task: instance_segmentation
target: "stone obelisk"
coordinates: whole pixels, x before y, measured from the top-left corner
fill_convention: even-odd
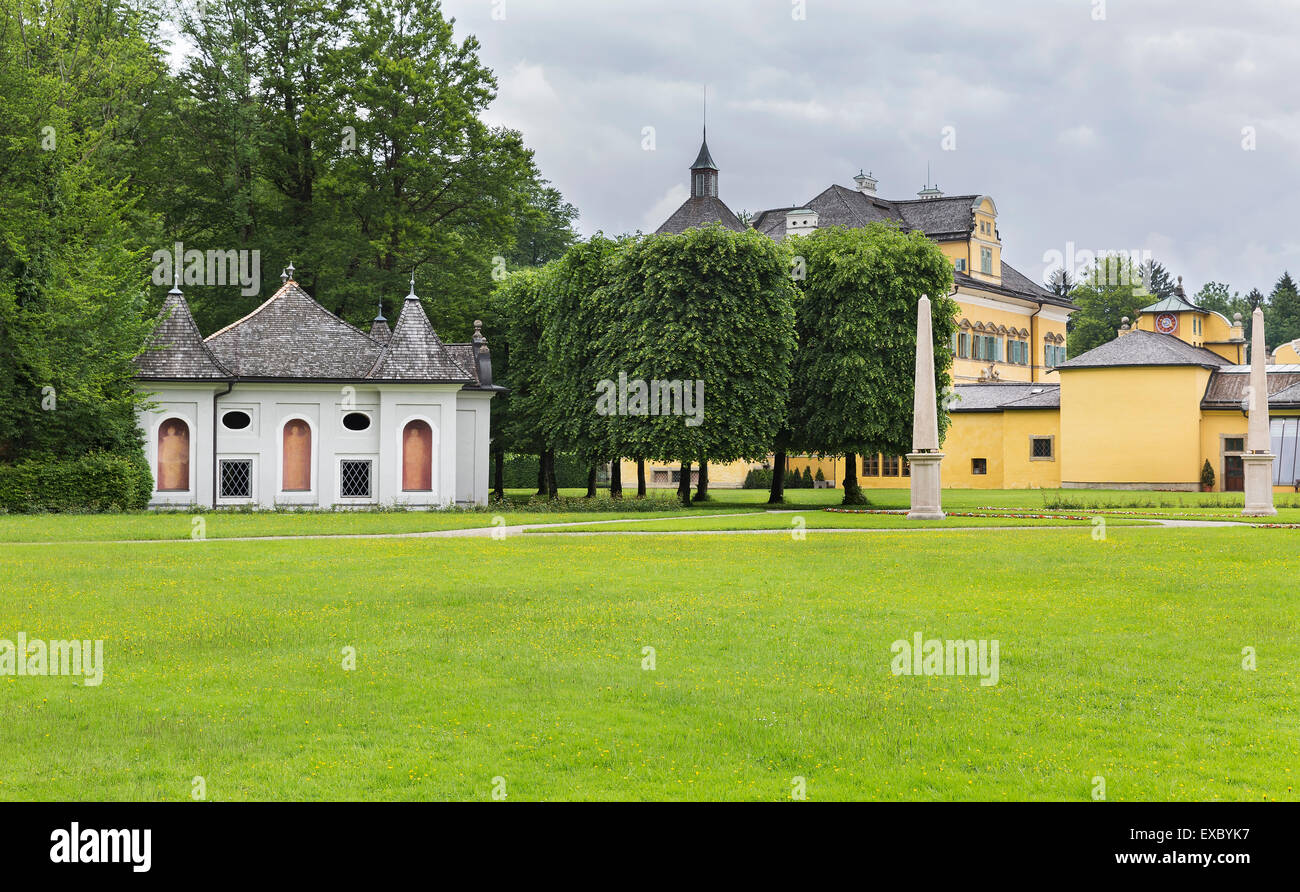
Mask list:
[[[1271,452],[1266,363],[1267,351],[1265,344],[1263,311],[1257,307],[1252,314],[1252,345],[1246,453],[1242,457],[1244,468],[1245,507],[1242,513],[1246,516],[1274,516],[1277,512],[1273,503],[1273,464],[1275,457]]]
[[[911,506],[907,518],[925,520],[942,519],[940,465],[944,456],[939,450],[932,328],[931,302],[924,294],[918,301],[912,451],[909,455],[911,487]]]

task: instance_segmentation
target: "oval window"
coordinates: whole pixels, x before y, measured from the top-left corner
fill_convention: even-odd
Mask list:
[[[343,419],[343,424],[345,428],[351,431],[358,432],[367,430],[370,426],[371,422],[370,418],[367,414],[360,412],[353,412],[345,415]]]
[[[222,418],[223,424],[227,429],[234,430],[246,430],[251,424],[251,417],[247,412],[241,411],[231,411],[224,414]]]

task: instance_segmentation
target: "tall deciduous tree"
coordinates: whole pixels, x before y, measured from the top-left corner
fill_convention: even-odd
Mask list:
[[[827,455],[846,455],[850,463],[861,453],[903,454],[910,451],[918,301],[922,293],[931,296],[937,394],[946,390],[952,358],[949,346],[956,323],[957,305],[949,295],[953,280],[952,266],[936,245],[919,233],[903,233],[891,226],[877,224],[859,229],[829,228],[798,239],[790,250],[804,258],[806,272],[798,314],[799,349],[794,359],[790,409],[791,442],[796,448]],[[853,476],[846,474],[845,503],[861,501]],[[949,421],[941,403],[939,409],[941,437]]]
[[[690,467],[697,461],[731,461],[765,457],[776,434],[790,383],[790,362],[795,348],[793,303],[797,292],[790,276],[786,249],[752,230],[737,234],[714,225],[679,234],[646,236],[628,245],[619,257],[611,299],[621,309],[609,331],[607,357],[629,382],[628,405],[617,407],[619,454],[681,463],[680,496],[684,504],[690,504]],[[682,397],[676,404],[680,414],[671,414],[654,382],[677,382],[665,389]],[[641,401],[636,381],[646,383],[645,401]],[[638,414],[658,407],[660,415]]]
[[[117,3],[56,4],[13,2],[0,21],[0,187],[5,212],[0,213],[0,461],[42,454],[71,457],[96,449],[139,454],[134,411],[141,400],[130,387],[131,363],[152,322],[147,302],[148,266],[137,246],[137,232],[155,223],[137,203],[136,167],[119,166],[148,123],[140,104],[154,96],[166,69],[159,48],[146,37],[158,27],[154,16]]]
[[[1125,316],[1135,323],[1141,309],[1151,304],[1155,298],[1143,288],[1142,270],[1125,257],[1116,255],[1102,258],[1084,274],[1072,293],[1072,297],[1078,309],[1071,317],[1068,344],[1069,356],[1075,357],[1115,338]]]
[[[598,384],[609,372],[609,332],[617,307],[613,304],[611,292],[614,281],[615,261],[624,245],[599,234],[572,247],[558,260],[548,265],[546,281],[550,294],[544,345],[551,385],[545,427],[556,434],[557,444],[575,453],[590,466],[617,458],[616,416],[601,415],[597,410]]]

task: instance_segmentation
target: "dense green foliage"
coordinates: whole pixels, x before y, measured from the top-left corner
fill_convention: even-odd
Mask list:
[[[482,115],[497,93],[494,75],[479,61],[477,40],[456,34],[438,4],[405,0],[264,0],[175,4],[149,0],[76,0],[66,3],[9,0],[0,14],[0,187],[5,197],[0,222],[0,463],[36,456],[76,457],[98,450],[130,456],[140,450],[130,360],[142,347],[170,278],[173,246],[199,252],[245,252],[246,271],[259,274],[247,287],[185,260],[181,281],[202,332],[210,332],[255,308],[278,283],[279,269],[293,260],[301,283],[326,307],[365,327],[382,301],[399,302],[414,267],[432,319],[445,339],[464,339],[487,306],[494,282],[512,264],[537,264],[556,258],[574,239],[575,208],[541,178],[518,132],[485,124]]]
[[[1068,356],[1072,358],[1114,339],[1126,318],[1135,323],[1142,308],[1153,303],[1158,299],[1144,288],[1141,269],[1126,258],[1111,256],[1103,258],[1084,275],[1070,295],[1079,310],[1071,318],[1067,342]]]
[[[38,458],[0,465],[0,510],[15,513],[30,511],[94,511],[143,509],[152,495],[153,480],[150,470],[142,455],[127,456],[102,453],[94,453],[70,459]]]
[[[936,395],[945,392],[952,362],[951,340],[956,324],[957,306],[950,296],[953,278],[952,265],[933,242],[916,232],[905,234],[881,223],[861,229],[829,228],[800,239],[793,250],[806,261],[806,278],[798,314],[799,350],[795,358],[790,417],[793,444],[803,451],[820,454],[868,453],[903,454],[910,452],[918,302],[923,293],[931,298],[936,386]],[[948,418],[939,404],[940,434],[946,430]]]
[[[790,276],[787,250],[752,229],[739,234],[711,225],[676,235],[647,236],[629,244],[619,257],[611,301],[619,308],[607,341],[606,362],[631,381],[677,381],[704,397],[694,405],[699,416],[632,414],[620,417],[616,444],[621,453],[665,461],[731,461],[764,457],[771,448],[788,394],[791,362],[795,351],[794,306],[797,290]]]

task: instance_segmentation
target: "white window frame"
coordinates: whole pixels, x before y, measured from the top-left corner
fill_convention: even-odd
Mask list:
[[[259,455],[252,453],[246,454],[219,454],[216,459],[217,465],[216,485],[217,489],[217,505],[240,505],[256,503],[258,491],[258,473]],[[234,461],[250,461],[249,487],[249,497],[229,497],[221,495],[221,463]]]
[[[365,505],[378,503],[379,477],[379,456],[372,453],[366,454],[340,454],[335,457],[335,497],[337,503],[345,505]],[[342,491],[342,465],[344,461],[354,462],[363,461],[370,463],[370,495],[366,497],[343,496]]]

